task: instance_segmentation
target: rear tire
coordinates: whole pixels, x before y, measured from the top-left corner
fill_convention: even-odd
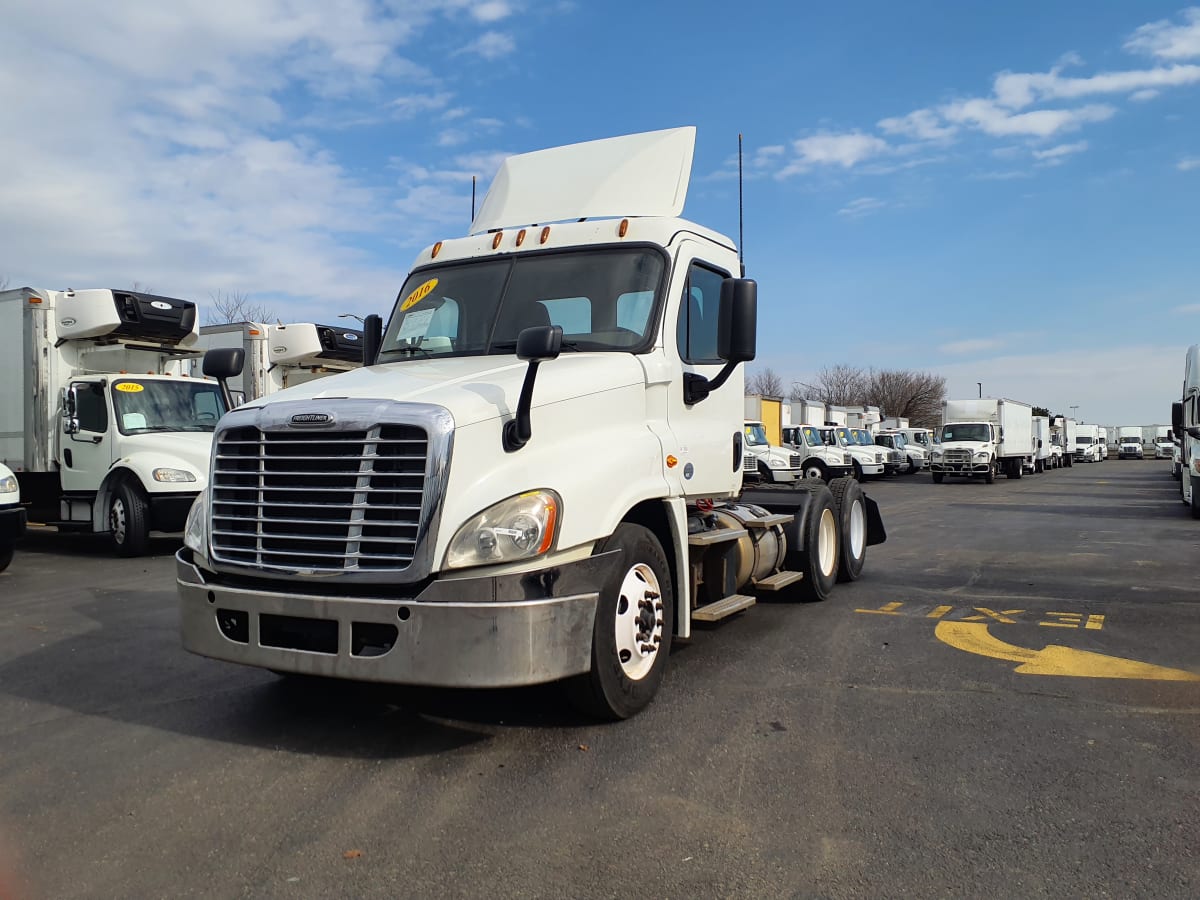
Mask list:
[[[674,597],[669,564],[658,538],[646,527],[622,522],[613,534],[596,548],[595,553],[621,551],[600,593],[593,629],[590,671],[569,679],[566,686],[571,703],[589,715],[608,720],[629,718],[650,703],[664,676],[673,633]],[[657,648],[645,651],[647,645]]]
[[[939,472],[934,472],[931,476],[934,484],[942,484],[944,480],[944,474]]]
[[[786,569],[803,573],[804,578],[793,586],[794,598],[807,602],[822,601],[828,598],[838,578],[839,560],[839,525],[833,495],[829,488],[822,486],[811,490],[812,499],[806,512],[803,549],[789,549],[785,561]]]
[[[1020,479],[1023,474],[1023,465],[1020,460],[1016,460],[1014,465],[1010,463],[1006,476],[1010,479]]]
[[[118,485],[110,502],[109,513],[110,541],[116,554],[123,557],[136,557],[146,555],[149,543],[149,505],[136,486],[126,480]]]
[[[856,581],[861,575],[865,563],[867,532],[866,510],[861,486],[849,477],[835,479],[830,482],[830,490],[833,497],[840,527],[839,539],[839,563],[837,577],[838,582]]]

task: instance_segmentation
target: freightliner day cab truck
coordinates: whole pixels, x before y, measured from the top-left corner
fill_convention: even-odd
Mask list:
[[[931,453],[931,472],[934,483],[941,483],[946,476],[981,477],[988,483],[993,483],[997,475],[1003,473],[1009,478],[1020,478],[1032,455],[1032,407],[1014,400],[987,398],[943,401],[943,423],[940,430],[940,442]]]
[[[197,337],[194,302],[123,290],[44,290],[25,288],[0,292],[0,354],[17,374],[0,381],[0,461],[14,471],[31,518],[68,531],[107,533],[117,554],[132,557],[146,552],[150,531],[179,532],[194,499],[207,482],[212,432],[228,405],[221,383],[210,379],[183,377]],[[224,377],[232,360],[228,353],[210,357],[211,374]]]
[[[853,474],[859,482],[870,476],[882,476],[885,472],[885,449],[877,446],[869,438],[861,443],[855,435],[854,429],[844,426],[822,429],[822,435],[841,448],[850,456]]]
[[[329,375],[359,367],[362,362],[362,335],[360,330],[308,323],[275,324],[240,322],[201,327],[197,347],[204,350],[223,347],[244,349],[245,360],[242,372],[228,381],[236,403],[270,396],[284,389]]]
[[[26,514],[20,503],[20,494],[19,485],[14,474],[7,466],[0,464],[0,573],[8,568],[13,558],[15,543],[25,531]]]
[[[1173,430],[1165,426],[1155,426],[1154,446],[1156,459],[1172,459],[1175,444],[1173,438]]]
[[[1182,395],[1181,400],[1172,404],[1172,429],[1179,441],[1180,467],[1180,489],[1182,502],[1189,506],[1193,519],[1200,519],[1200,344],[1189,346],[1186,353]]]
[[[1076,428],[1076,439],[1074,456],[1076,461],[1083,462],[1100,462],[1103,458],[1102,450],[1103,446],[1099,425],[1079,423]]]
[[[1060,416],[1053,419],[1051,425],[1051,439],[1057,449],[1061,450],[1061,464],[1071,468],[1075,459],[1075,451],[1077,435],[1077,423],[1073,418]]]
[[[1144,453],[1141,426],[1119,426],[1118,431],[1118,459],[1144,459]]]
[[[775,590],[821,598],[837,579],[858,576],[867,544],[884,538],[877,509],[852,479],[742,491],[744,363],[755,356],[756,285],[744,279],[732,240],[680,218],[691,166],[695,129],[683,128],[580,144],[511,157],[502,164],[467,237],[439,241],[421,252],[399,295],[375,357],[378,318],[368,317],[366,366],[235,408],[217,426],[212,483],[193,508],[177,563],[184,645],[198,654],[284,672],[419,685],[489,687],[565,680],[577,705],[601,717],[628,717],[646,705],[660,684],[673,640],[689,638],[695,622],[716,620],[752,604],[756,593]]]

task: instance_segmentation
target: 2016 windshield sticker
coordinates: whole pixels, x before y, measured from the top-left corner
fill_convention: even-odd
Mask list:
[[[132,393],[141,392],[145,389],[142,384],[134,382],[123,382],[115,385],[115,389],[122,392]]]
[[[417,304],[431,293],[438,283],[438,278],[432,278],[423,283],[408,295],[401,305],[400,310],[402,312]]]

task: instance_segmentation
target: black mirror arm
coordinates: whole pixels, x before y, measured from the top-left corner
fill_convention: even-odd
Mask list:
[[[684,400],[686,405],[693,405],[707,398],[709,394],[723,386],[739,363],[738,361],[728,361],[714,379],[710,380],[704,376],[694,373],[684,373]]]
[[[528,364],[515,416],[504,424],[502,444],[505,452],[514,452],[522,448],[531,439],[531,410],[533,389],[540,360],[531,358]]]

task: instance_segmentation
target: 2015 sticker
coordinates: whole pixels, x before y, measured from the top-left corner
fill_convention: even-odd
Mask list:
[[[115,389],[119,391],[131,393],[141,392],[145,389],[142,384],[134,382],[123,382],[115,385]]]
[[[432,278],[423,283],[408,295],[401,305],[400,310],[402,312],[417,304],[431,293],[438,283],[438,278]]]

